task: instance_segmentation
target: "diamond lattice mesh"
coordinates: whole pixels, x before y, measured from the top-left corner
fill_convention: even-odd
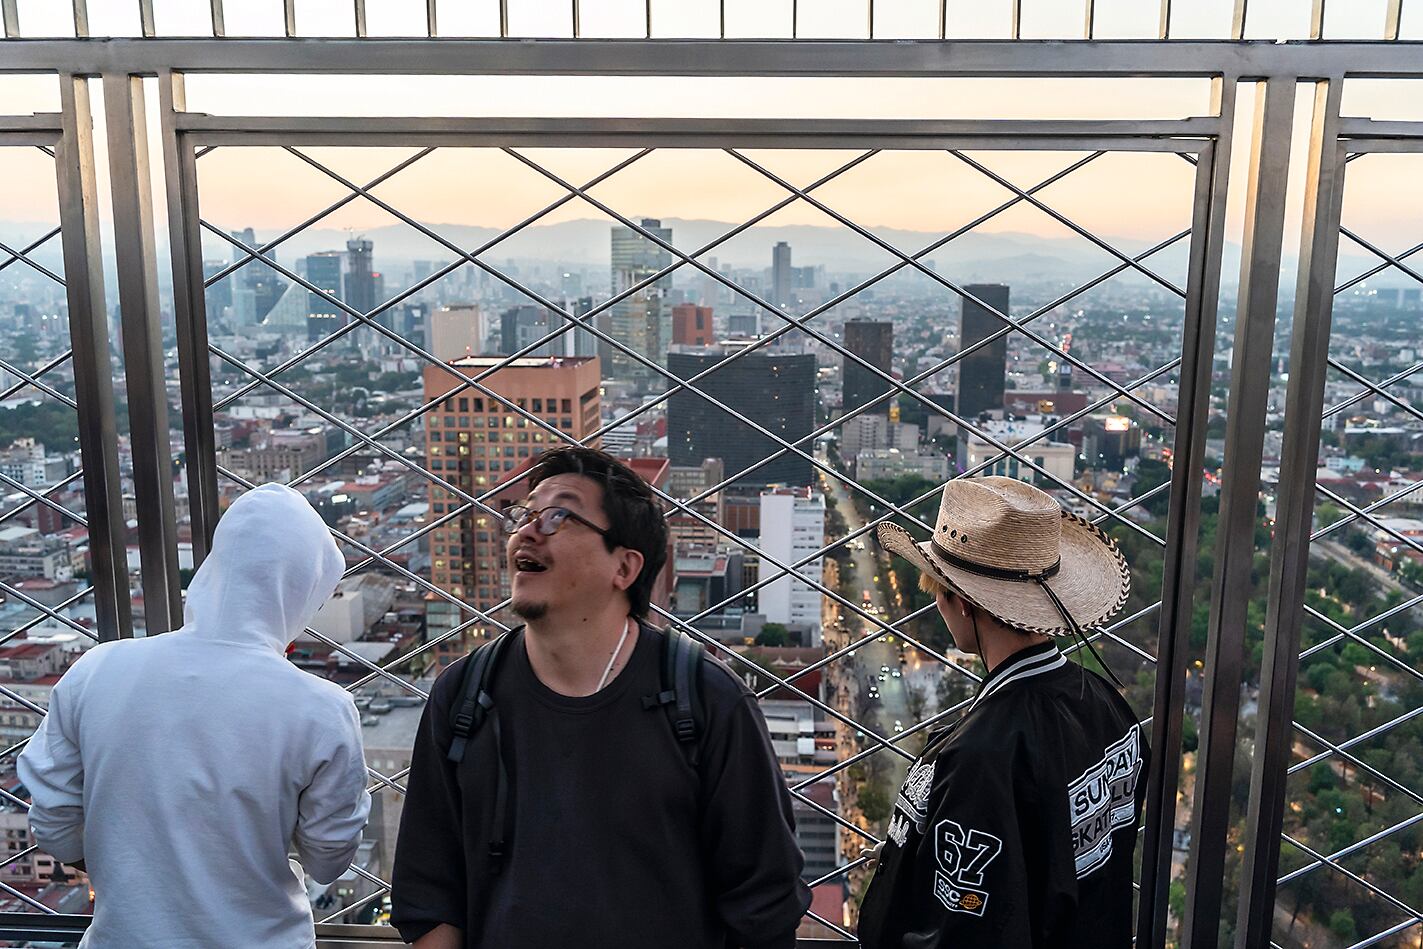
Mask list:
[[[1274,939],[1283,946],[1315,944],[1409,946],[1418,940],[1423,879],[1416,858],[1423,812],[1419,717],[1423,712],[1423,519],[1423,468],[1417,436],[1421,372],[1416,329],[1423,308],[1423,280],[1409,262],[1417,247],[1394,251],[1370,237],[1380,226],[1376,175],[1418,171],[1423,165],[1419,155],[1351,155],[1347,171],[1321,442],[1302,655],[1295,704],[1294,740],[1280,864],[1281,877]]]
[[[872,526],[887,519],[927,532],[945,478],[991,472],[1034,480],[1118,538],[1136,563],[1132,603],[1093,640],[1148,721],[1181,333],[1193,158],[1177,154],[557,149],[220,149],[199,160],[214,395],[224,498],[268,478],[290,482],[316,502],[349,558],[343,609],[318,618],[293,660],[352,689],[361,705],[376,809],[357,879],[318,898],[331,920],[380,920],[410,741],[433,675],[485,635],[510,625],[498,510],[522,496],[521,476],[541,448],[577,440],[624,456],[657,488],[668,511],[674,550],[653,616],[711,642],[760,695],[792,794],[817,900],[805,932],[850,935],[864,876],[857,850],[880,835],[895,786],[929,728],[961,709],[980,673],[957,654],[911,574],[877,553]],[[1163,207],[1175,230],[1121,236],[1121,208],[1095,199],[1106,182],[1132,180]],[[245,232],[242,196],[270,181],[291,201],[282,224]],[[921,185],[934,201],[929,226],[893,227],[874,208]],[[489,228],[480,214],[497,196],[506,221]],[[677,183],[693,181],[722,200],[699,202]],[[450,182],[433,205],[423,180]]]
[[[16,759],[42,718],[52,685],[77,655],[97,639],[96,617],[89,578],[89,549],[63,266],[53,151],[47,147],[5,147],[6,167],[15,171],[0,185],[0,196],[24,197],[23,207],[42,206],[43,223],[0,222],[0,318],[6,321],[0,348],[0,584],[0,775],[0,826],[4,827],[5,851],[0,857],[0,910],[32,912],[88,912],[86,878],[58,866],[50,856],[35,849],[27,824],[28,794],[16,778]]]

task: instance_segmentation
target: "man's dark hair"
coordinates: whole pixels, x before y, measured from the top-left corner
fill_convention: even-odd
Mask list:
[[[579,446],[568,446],[548,450],[538,456],[530,472],[527,489],[531,492],[542,482],[555,475],[576,474],[591,478],[602,487],[602,508],[610,526],[604,540],[609,551],[622,547],[640,552],[644,559],[640,573],[626,592],[630,602],[630,615],[643,620],[649,611],[652,589],[666,561],[669,534],[660,503],[649,485],[627,465],[603,451]]]

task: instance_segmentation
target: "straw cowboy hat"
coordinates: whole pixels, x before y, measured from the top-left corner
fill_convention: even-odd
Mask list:
[[[1101,622],[1123,607],[1131,584],[1128,565],[1114,542],[1093,524],[1063,509],[1054,498],[1035,487],[1008,477],[960,478],[945,484],[933,538],[917,544],[907,530],[895,524],[881,523],[876,530],[880,545],[1006,624],[1020,630],[1056,636],[1071,635]]]

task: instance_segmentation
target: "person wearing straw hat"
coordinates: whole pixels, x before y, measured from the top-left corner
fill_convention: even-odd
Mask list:
[[[1113,541],[1091,523],[1064,510],[1049,494],[1013,478],[956,479],[945,486],[932,539],[917,543],[904,528],[886,522],[876,529],[880,545],[919,569],[921,590],[932,593],[957,649],[981,657],[988,671],[962,718],[932,732],[897,797],[885,841],[869,856],[876,870],[861,908],[859,937],[865,949],[954,946],[1074,949],[1129,947],[1132,940],[1133,849],[1143,801],[1149,753],[1140,724],[1119,691],[1095,673],[1069,662],[1053,640],[1072,636],[1092,650],[1084,631],[1116,613],[1126,602],[1130,578],[1127,564]]]

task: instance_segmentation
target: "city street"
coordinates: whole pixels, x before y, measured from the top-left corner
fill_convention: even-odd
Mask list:
[[[849,694],[855,697],[863,693],[861,687],[871,680],[878,688],[881,698],[869,701],[866,707],[851,710],[855,717],[886,737],[892,736],[896,720],[906,729],[912,727],[907,680],[891,674],[897,670],[921,680],[929,679],[932,697],[932,679],[937,669],[921,664],[917,649],[906,650],[909,665],[901,667],[897,636],[894,643],[888,641],[889,634],[855,650],[845,678],[851,680]],[[899,611],[885,603],[874,579],[886,562],[870,532],[858,537],[850,551],[853,570],[842,587],[863,609],[891,623]],[[826,608],[827,638],[836,648],[860,640],[878,627],[832,600]],[[822,487],[845,519],[852,533],[865,524],[850,499],[847,489],[839,480],[821,475]],[[892,672],[879,682],[882,669],[887,666]],[[843,625],[844,633],[833,632],[837,624]]]

